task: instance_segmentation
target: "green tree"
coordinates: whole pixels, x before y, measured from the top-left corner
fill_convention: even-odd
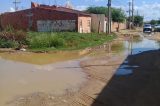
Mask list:
[[[155,25],[159,22],[156,20],[151,20],[150,23],[151,25]]]
[[[122,9],[112,8],[112,18],[113,22],[123,23],[125,21],[126,17],[124,11]]]
[[[105,7],[88,7],[86,11],[90,13],[99,14],[105,14],[107,17],[107,8]]]
[[[157,23],[158,24],[160,24],[160,17]]]
[[[112,18],[113,22],[124,22],[125,20],[125,12],[121,9],[117,8],[113,8],[111,9],[112,13]],[[107,15],[108,8],[106,7],[88,7],[86,11],[90,13],[99,14],[105,14],[107,17],[108,13]]]
[[[138,16],[134,16],[134,24],[137,26],[142,26],[143,24],[143,20],[144,20],[143,16],[137,15]]]

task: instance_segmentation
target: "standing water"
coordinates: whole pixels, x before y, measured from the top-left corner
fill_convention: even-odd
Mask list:
[[[146,38],[142,35],[137,39],[134,39],[134,38],[129,41],[124,41],[125,50],[125,54],[129,55],[133,55],[141,53],[147,51],[151,50],[155,50],[160,49],[160,43],[154,40],[150,40]],[[128,65],[128,60],[125,60],[123,64],[121,65],[120,66],[116,72],[115,75],[129,75],[133,73],[133,69],[138,67],[140,66],[132,66]]]
[[[79,89],[86,80],[86,76],[83,72],[79,65],[80,60],[79,59],[68,61],[51,64],[45,65],[37,65],[26,63],[25,63],[14,61],[7,60],[3,58],[0,58],[0,106],[8,106],[8,102],[9,103],[13,101],[17,98],[17,99],[29,94],[32,94],[38,92],[51,93],[51,94],[59,96],[64,94],[69,91],[70,92],[75,92],[79,90]],[[66,68],[68,67],[80,67],[78,68]]]
[[[65,53],[64,52],[60,53],[46,54],[24,53],[20,54],[16,53],[0,53],[1,58],[0,59],[0,106],[7,106],[8,103],[15,100],[15,98],[19,97],[37,92],[40,92],[51,93],[55,95],[61,95],[65,94],[67,90],[70,90],[71,92],[75,92],[79,90],[80,86],[84,85],[83,84],[86,80],[86,76],[82,69],[81,69],[79,64],[81,60],[83,60],[83,57],[78,55],[80,54],[75,52],[76,53],[69,52]],[[160,45],[156,41],[152,40],[149,40],[145,38],[139,38],[141,39],[130,41],[123,41],[123,43],[117,46],[117,44],[113,46],[112,50],[114,51],[114,50],[118,51],[123,50],[124,53],[131,54],[135,54],[140,53],[144,51],[159,49]],[[132,69],[130,68],[139,67],[137,66],[131,66],[125,65],[129,62],[126,60],[120,67],[117,72],[116,75],[127,75],[132,73]],[[81,57],[82,59],[70,60],[71,59],[79,58]],[[50,64],[54,62],[58,62],[60,63],[58,63]],[[65,62],[60,62],[58,61],[64,61],[65,59]],[[124,50],[123,48],[122,46],[124,46]],[[106,55],[106,50],[105,53]]]

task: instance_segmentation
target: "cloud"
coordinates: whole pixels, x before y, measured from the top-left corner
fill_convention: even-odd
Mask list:
[[[105,0],[103,0],[93,0],[96,2],[101,2]]]
[[[9,11],[11,12],[15,12],[15,9],[12,7],[11,6]]]
[[[145,20],[157,19],[160,18],[160,3],[155,3],[151,4],[147,3],[149,4],[146,3],[142,3],[144,4],[140,6],[136,6],[135,9],[139,11],[140,14],[144,16]]]
[[[80,6],[76,6],[75,9],[82,11],[87,9],[89,6],[85,5],[78,5]]]
[[[147,21],[153,19],[159,19],[160,17],[160,3],[152,3],[142,2],[142,4],[138,6],[136,4],[135,7],[135,13],[136,15],[138,10],[139,15],[144,16],[144,19]],[[121,8],[125,11],[129,11],[128,10],[129,7],[128,6],[120,5],[113,5],[113,7],[120,8]],[[128,13],[127,14],[128,16]]]

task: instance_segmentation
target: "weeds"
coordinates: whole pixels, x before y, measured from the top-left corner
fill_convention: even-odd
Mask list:
[[[5,31],[0,32],[0,47],[7,48],[14,48],[12,47],[17,48],[18,48],[22,46],[22,45],[26,45],[27,43],[27,36],[26,32],[19,30],[14,30],[13,27],[9,26],[4,30]]]
[[[7,29],[1,32],[0,33],[0,47],[3,48],[21,48],[23,44],[24,45],[30,49],[49,50],[49,49],[53,50],[58,49],[82,49],[88,47],[99,45],[104,43],[104,42],[112,40],[115,36],[108,36],[105,34],[98,34],[94,33],[86,34],[82,34],[74,32],[36,32],[26,32],[14,30],[10,25]]]
[[[82,34],[74,32],[62,32],[54,33],[50,33],[44,32],[46,33],[38,32],[29,32],[28,34],[30,39],[29,42],[29,46],[31,49],[44,48],[66,49],[81,49],[89,46],[93,46],[101,44],[107,41],[111,40],[116,36],[106,36],[105,34],[101,34],[101,35],[93,33],[89,34]]]

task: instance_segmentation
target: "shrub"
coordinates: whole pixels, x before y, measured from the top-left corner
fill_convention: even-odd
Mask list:
[[[9,29],[8,28],[8,32],[6,31],[4,31],[0,32],[0,36],[1,42],[0,47],[5,47],[5,45],[7,49],[9,46],[12,47],[14,46],[15,48],[14,44],[17,44],[15,45],[19,48],[23,45],[27,44],[27,34],[25,32],[21,31],[17,31]],[[6,43],[3,42],[6,41]]]
[[[18,42],[8,40],[0,39],[0,48],[17,48],[19,46]]]
[[[57,35],[51,34],[42,33],[38,35],[32,34],[29,41],[29,47],[32,48],[46,48],[55,47],[55,48],[64,46],[65,44],[63,39],[58,37]]]
[[[29,39],[28,42],[30,48],[33,49],[38,49],[53,48],[53,47],[57,49],[81,49],[90,46],[94,46],[102,44],[107,41],[111,40],[116,36],[106,36],[106,34],[95,34],[97,33],[84,34],[73,32],[59,32],[55,33],[45,32],[28,32]]]

